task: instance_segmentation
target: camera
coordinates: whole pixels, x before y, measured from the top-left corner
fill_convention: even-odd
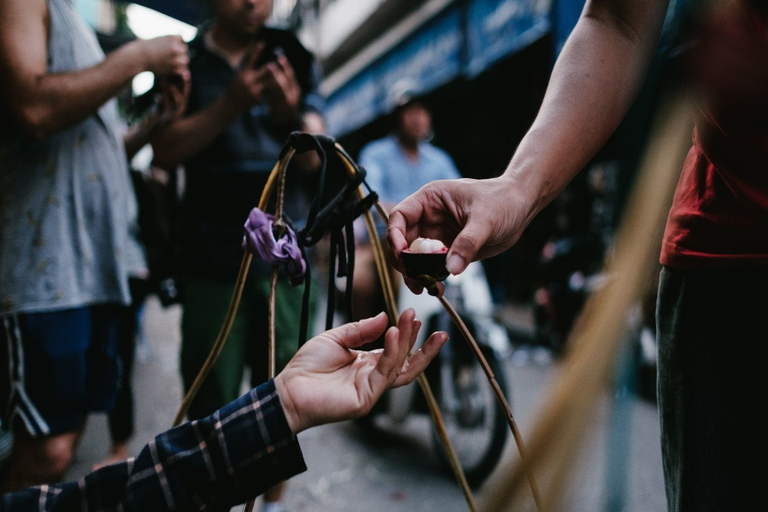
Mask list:
[[[255,68],[257,69],[262,67],[270,62],[276,62],[279,55],[283,54],[283,50],[281,47],[265,46],[262,51],[255,63]]]

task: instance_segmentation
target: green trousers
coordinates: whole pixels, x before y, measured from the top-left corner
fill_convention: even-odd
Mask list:
[[[222,351],[191,405],[188,416],[190,420],[202,418],[241,396],[244,367],[250,367],[252,388],[268,379],[268,301],[270,286],[268,277],[250,276],[246,282],[241,301],[233,326]],[[223,324],[235,285],[235,279],[187,277],[184,282],[184,294],[181,329],[182,338],[180,363],[185,392],[189,389],[208,356]],[[304,286],[293,287],[286,276],[281,276],[277,286],[276,305],[276,365],[278,373],[297,351]],[[311,336],[314,315],[316,285],[310,294],[309,331]]]

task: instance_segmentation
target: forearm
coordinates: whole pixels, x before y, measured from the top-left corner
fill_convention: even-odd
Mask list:
[[[78,123],[95,113],[102,105],[115,96],[124,88],[129,85],[133,77],[145,68],[145,56],[140,42],[133,42],[125,45],[109,54],[100,64],[79,71],[53,74],[45,72],[29,78],[27,83],[14,88],[10,93],[10,105],[15,112],[23,130],[29,137],[42,138]]]
[[[245,107],[239,104],[225,93],[205,109],[190,116],[176,121],[160,130],[153,139],[152,143],[155,161],[160,167],[173,168],[194,156],[203,148],[207,146],[242,114]]]
[[[531,200],[529,220],[544,208],[594,156],[610,137],[626,113],[640,88],[654,51],[666,9],[665,1],[650,7],[644,1],[645,6],[632,13],[636,21],[634,25],[627,24],[601,9],[587,9],[568,40],[554,68],[540,111],[531,128],[521,142],[504,175],[526,191]]]

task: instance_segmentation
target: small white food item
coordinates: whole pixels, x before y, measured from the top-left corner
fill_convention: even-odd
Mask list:
[[[412,253],[438,253],[444,251],[446,248],[444,244],[439,240],[427,238],[417,238],[412,243],[409,248]]]

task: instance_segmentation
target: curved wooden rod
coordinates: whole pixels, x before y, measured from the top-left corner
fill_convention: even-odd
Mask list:
[[[518,449],[521,459],[526,458],[526,448],[521,434],[512,414],[510,406],[493,373],[485,357],[480,350],[476,341],[457,312],[445,297],[441,296],[439,300],[471,349],[487,378],[497,400],[504,413]],[[370,232],[376,232],[376,236],[371,235],[377,267],[381,281],[384,285],[385,298],[388,298],[387,304],[396,304],[388,266],[380,240],[371,219],[368,228]],[[535,504],[538,512],[544,512],[543,504],[535,477],[530,470],[527,475]],[[384,222],[388,223],[389,215],[377,200],[375,207]],[[339,147],[340,153],[346,166],[355,169],[348,155]],[[455,464],[461,472],[457,477],[461,483],[463,472],[456,456],[455,460],[448,458],[452,466]],[[442,419],[439,415],[439,409],[435,400],[434,407],[438,414],[435,424],[444,426]],[[443,432],[448,446],[454,451],[448,438],[447,433]],[[391,322],[396,322],[396,311],[390,314]],[[364,193],[361,186],[358,191],[358,195],[362,198]],[[433,393],[429,390],[424,394],[431,396],[434,401]],[[424,377],[424,380],[428,389],[429,384]],[[441,440],[444,438],[438,430]],[[431,398],[426,398],[429,405]],[[366,218],[367,223],[370,213]]]
[[[173,425],[178,425],[185,419],[191,404],[222,351],[235,319],[252,259],[251,252],[245,252],[242,259],[235,286],[223,324],[209,354],[178,409]],[[427,402],[432,419],[449,461],[456,476],[471,512],[477,512],[477,505],[447,433],[435,397],[425,376],[421,373],[417,380]],[[394,289],[383,249],[370,211],[365,211],[366,224],[374,249],[374,253],[379,277],[385,290],[388,317],[393,326],[397,321],[397,309]],[[291,147],[284,157],[274,167],[264,188],[259,203],[259,209],[265,211],[277,181],[282,186],[282,177],[287,169],[288,164],[295,153],[295,149]],[[274,376],[275,363],[274,318],[276,280],[276,270],[273,268],[269,302],[270,313],[269,318],[269,346],[270,376]],[[354,177],[357,171],[351,159],[338,143],[336,147],[350,177]],[[245,511],[252,512],[256,500],[251,500],[246,504]],[[377,212],[386,220],[386,213],[380,205],[376,203]],[[358,199],[365,197],[362,186],[356,192]],[[279,219],[283,216],[278,212],[275,218]]]
[[[449,462],[471,512],[477,512],[476,500],[467,481],[459,460],[448,434],[436,399],[426,376],[422,373],[417,377],[417,381],[426,401],[430,415]],[[364,215],[369,236],[372,246],[378,274],[383,288],[389,321],[392,325],[396,325],[398,314],[397,302],[393,284],[385,254],[371,212],[367,210]],[[352,159],[340,145],[336,144],[337,151],[340,156],[350,178],[354,177],[357,171]],[[382,219],[386,221],[388,216],[377,200],[375,206]],[[365,192],[362,185],[355,191],[359,200],[365,197]]]
[[[242,259],[231,300],[221,328],[207,358],[182,401],[174,419],[173,426],[177,426],[185,420],[190,406],[203,383],[222,351],[235,319],[242,295],[249,268],[252,260],[252,253],[245,251]],[[259,209],[265,209],[281,166],[282,161],[277,163],[273,169],[263,191],[259,205]]]

